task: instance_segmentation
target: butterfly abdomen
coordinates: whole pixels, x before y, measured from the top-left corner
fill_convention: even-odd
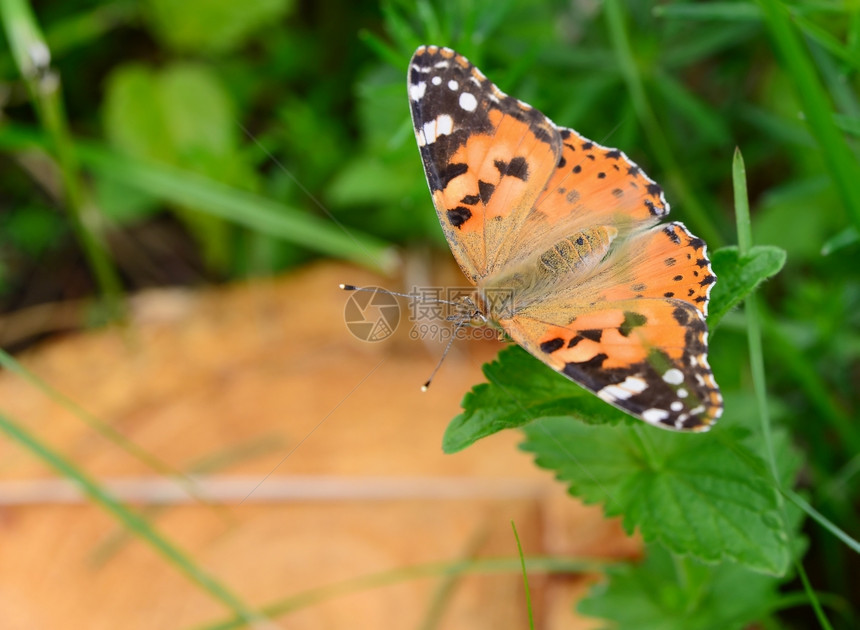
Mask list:
[[[556,243],[550,248],[540,255],[538,263],[542,272],[555,276],[581,270],[585,267],[589,267],[603,259],[618,232],[616,228],[609,226],[601,226],[581,231]]]

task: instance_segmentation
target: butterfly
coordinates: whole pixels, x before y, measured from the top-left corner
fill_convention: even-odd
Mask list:
[[[480,319],[495,325],[536,358],[614,406],[653,425],[674,430],[706,431],[722,413],[722,398],[707,360],[707,303],[715,281],[704,243],[679,222],[660,223],[670,210],[661,188],[619,149],[605,147],[551,121],[538,110],[502,92],[463,56],[448,48],[421,45],[411,59],[408,72],[408,92],[414,129],[432,199],[451,252],[475,290],[471,300]]]

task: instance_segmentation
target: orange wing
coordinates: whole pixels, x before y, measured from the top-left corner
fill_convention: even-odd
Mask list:
[[[496,266],[504,264],[508,256],[501,248],[509,248],[513,242],[505,237],[517,233],[553,172],[561,153],[561,138],[554,124],[537,110],[504,94],[465,58],[446,48],[421,46],[411,59],[408,85],[414,127],[428,183],[441,224],[454,255],[467,277],[474,283],[493,273]]]
[[[578,310],[569,308],[562,312],[552,312],[552,306],[547,304],[547,319],[533,315],[520,315],[499,322],[512,339],[536,357],[609,403],[656,426],[678,430],[706,431],[722,413],[722,398],[707,361],[707,329],[703,314],[688,302],[672,299],[639,298],[605,303]]]
[[[654,225],[669,213],[669,206],[664,197],[662,189],[620,150],[602,146],[580,135],[572,129],[559,128],[562,145],[562,153],[554,168],[553,173],[518,234],[510,237],[516,241],[510,254],[512,264],[529,257],[540,244],[547,246],[594,226],[609,226],[617,229],[621,241],[628,235]]]
[[[681,223],[669,223],[633,235],[615,249],[586,277],[549,287],[535,285],[542,295],[532,295],[529,287],[513,297],[513,306],[500,302],[506,309],[490,313],[514,340],[539,359],[622,410],[658,426],[681,430],[706,430],[722,413],[722,398],[707,361],[707,327],[705,321],[710,290],[715,281],[703,242],[689,233]]]

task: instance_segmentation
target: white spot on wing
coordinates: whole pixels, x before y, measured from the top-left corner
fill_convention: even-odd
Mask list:
[[[670,409],[673,411],[677,412],[684,408],[684,404],[679,401],[673,401],[670,405]]]
[[[449,89],[453,91],[457,91],[459,87],[459,83],[455,80],[451,79],[453,80],[449,80],[448,85]]]
[[[424,123],[423,128],[423,132],[425,139],[425,144],[432,144],[436,139],[436,119]]]
[[[409,89],[410,93],[410,98],[414,101],[419,101],[424,96],[426,89],[426,82],[422,81],[418,83],[411,85]]]
[[[451,116],[447,115],[440,115],[437,119],[437,137],[440,136],[449,134],[453,132],[453,120]]]
[[[598,397],[608,402],[613,402],[617,400],[625,400],[633,395],[631,392],[617,385],[607,385],[597,392]]]
[[[684,380],[684,375],[679,369],[675,368],[671,368],[664,373],[662,379],[667,383],[671,385],[680,385]]]
[[[442,80],[441,77],[437,76],[433,76],[431,80],[432,84],[437,86],[441,84]]]
[[[453,130],[454,121],[450,115],[444,114],[431,121],[426,122],[423,126],[423,132],[426,144],[431,144],[436,141],[439,136],[451,134]]]
[[[630,391],[637,394],[642,392],[647,388],[647,384],[645,380],[638,377],[632,376],[628,376],[622,384],[621,382],[621,386]]]
[[[668,411],[660,409],[655,408],[651,408],[642,412],[641,417],[647,422],[654,424],[658,423],[665,419],[670,415]]]
[[[466,92],[460,94],[459,100],[459,104],[462,109],[466,111],[471,112],[475,111],[477,104],[477,100],[473,94]]]
[[[687,390],[683,388],[678,388],[680,389],[676,390],[676,395],[680,398],[685,398],[689,395]]]

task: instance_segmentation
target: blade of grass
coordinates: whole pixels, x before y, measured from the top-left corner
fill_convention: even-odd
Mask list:
[[[15,62],[24,80],[37,115],[50,140],[50,152],[58,165],[67,209],[74,233],[99,286],[110,319],[120,319],[123,313],[122,286],[119,276],[96,231],[98,217],[94,209],[85,203],[77,159],[62,101],[59,78],[50,67],[51,54],[27,0],[0,0],[0,19],[3,23]]]
[[[531,601],[529,584],[528,579],[528,573],[526,567],[523,551],[516,527],[514,522],[512,519],[511,523],[517,547],[518,554],[521,564],[522,573],[528,616],[530,630],[534,630],[534,619]]]
[[[785,506],[771,429],[766,387],[761,330],[758,315],[757,296],[754,291],[746,299],[745,306],[748,331],[748,339],[751,371],[765,451],[765,458],[770,467],[783,521],[785,521]],[[741,256],[747,255],[752,247],[752,238],[745,167],[740,149],[736,147],[732,167],[732,173],[739,251]],[[806,575],[805,570],[801,563],[795,558],[794,565],[802,581],[810,603],[814,610],[821,626],[827,630],[833,630]]]
[[[654,16],[669,18],[681,18],[691,20],[711,20],[742,21],[757,20],[761,17],[761,10],[754,3],[740,2],[710,2],[696,4],[680,3],[655,6],[652,11]]]
[[[444,574],[440,583],[434,591],[426,612],[419,627],[420,630],[434,630],[440,627],[443,619],[446,608],[450,603],[457,587],[462,583],[462,574],[456,573]],[[465,548],[459,556],[465,561],[474,560],[480,549],[486,543],[486,531],[479,529],[467,541]]]
[[[800,38],[792,25],[788,9],[776,0],[758,0],[775,45],[782,57],[790,80],[794,83],[795,89],[811,131],[816,139],[829,173],[855,226],[860,227],[860,187],[856,186],[860,178],[860,165],[834,122],[827,95]]]
[[[157,196],[166,202],[193,207],[256,231],[283,239],[314,251],[349,260],[384,273],[391,273],[397,268],[398,258],[394,248],[391,244],[356,230],[336,227],[329,221],[256,194],[234,188],[201,175],[163,164],[132,159],[118,154],[98,144],[80,141],[76,145],[77,155],[84,166],[101,176],[119,181],[132,188]],[[44,149],[46,141],[42,135],[22,127],[7,126],[0,128],[0,148],[10,150]]]
[[[609,30],[610,38],[623,76],[641,124],[661,166],[665,172],[673,188],[679,195],[684,208],[695,227],[695,231],[714,248],[721,246],[724,240],[706,211],[689,189],[671,149],[669,143],[658,122],[648,99],[638,67],[634,58],[624,19],[624,15],[619,0],[606,0],[604,4]]]
[[[139,190],[148,191],[176,204],[195,208],[263,233],[339,258],[344,258],[385,273],[391,273],[396,267],[396,254],[390,244],[355,230],[331,226],[331,222],[255,194],[236,189],[215,180],[166,165],[129,159],[97,146],[80,144],[78,149],[83,163],[105,177],[113,178]]]
[[[75,402],[51,386],[36,375],[25,368],[10,355],[0,348],[0,366],[15,374],[41,392],[48,398],[63,407],[89,427],[142,463],[146,466],[157,472],[173,479],[184,488],[189,494],[202,503],[211,504],[203,498],[194,480],[128,439],[109,425],[94,416]]]
[[[0,430],[17,443],[64,477],[77,483],[85,494],[122,524],[131,532],[158,552],[175,568],[186,575],[190,580],[217,600],[221,602],[239,618],[248,623],[264,622],[265,618],[253,610],[212,575],[193,562],[189,556],[153,529],[146,520],[104,491],[99,484],[58,453],[49,448],[14,421],[0,411]]]
[[[860,137],[860,118],[848,116],[841,114],[834,114],[834,123],[844,132],[852,135],[856,137]]]
[[[792,19],[806,36],[817,43],[831,54],[856,70],[860,70],[860,59],[851,54],[851,52],[844,47],[840,41],[831,34],[806,18],[792,11]]]
[[[271,619],[338,597],[415,579],[445,575],[520,573],[522,565],[520,558],[491,558],[422,564],[381,572],[311,589],[265,606],[261,609]],[[524,562],[529,571],[551,574],[568,574],[599,571],[618,563],[589,560],[574,560],[556,557],[527,557]],[[246,626],[241,619],[231,619],[195,627],[195,630],[231,630]]]
[[[819,512],[800,496],[791,490],[784,490],[782,494],[796,505],[855,552],[860,554],[860,543],[849,535]]]

